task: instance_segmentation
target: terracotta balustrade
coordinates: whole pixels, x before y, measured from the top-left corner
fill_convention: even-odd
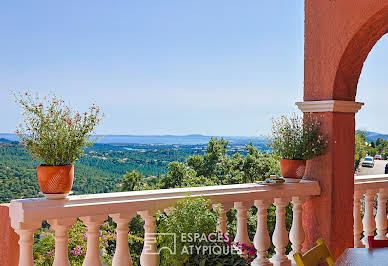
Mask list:
[[[128,266],[133,264],[128,248],[128,223],[136,214],[140,214],[144,220],[145,237],[143,249],[140,259],[141,265],[153,266],[159,264],[159,257],[157,253],[155,233],[155,214],[157,210],[167,210],[179,200],[191,195],[192,197],[201,196],[211,200],[215,208],[220,211],[218,230],[226,233],[226,212],[233,207],[237,210],[237,225],[235,241],[248,244],[253,244],[257,250],[257,257],[251,265],[290,265],[292,260],[292,254],[301,250],[301,246],[304,240],[304,231],[302,225],[302,204],[308,197],[320,195],[319,182],[304,180],[300,183],[269,185],[246,184],[188,188],[113,193],[73,196],[63,200],[48,200],[44,198],[13,200],[10,205],[10,211],[11,225],[19,236],[20,253],[19,265],[28,266],[33,265],[33,257],[32,250],[34,233],[40,226],[43,220],[47,221],[55,231],[55,252],[54,265],[70,265],[67,253],[68,230],[78,217],[87,226],[87,251],[83,265],[101,265],[99,245],[99,226],[110,216],[117,224],[116,232],[117,236],[116,250],[113,260],[112,265]],[[276,208],[276,224],[272,239],[276,253],[271,260],[267,259],[267,254],[271,241],[267,227],[267,210],[273,203]],[[254,238],[250,240],[247,229],[247,212],[251,206],[257,206],[257,229]],[[285,207],[291,202],[293,206],[293,220],[289,237],[286,227]],[[290,239],[293,251],[286,255],[286,249]]]

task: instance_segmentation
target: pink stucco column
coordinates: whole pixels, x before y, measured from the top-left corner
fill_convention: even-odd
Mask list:
[[[313,113],[321,122],[322,131],[328,140],[328,147],[325,154],[308,162],[304,178],[319,181],[321,188],[321,196],[312,198],[304,203],[303,224],[306,236],[304,244],[304,251],[314,246],[317,239],[322,237],[329,247],[334,257],[338,257],[347,248],[353,247],[353,204],[354,182],[354,148],[355,126],[355,113],[360,109],[363,104],[350,101],[344,101],[331,100],[327,101],[316,101],[297,103],[298,107],[305,113]]]

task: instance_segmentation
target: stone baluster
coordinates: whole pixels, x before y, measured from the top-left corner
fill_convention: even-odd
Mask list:
[[[138,212],[139,214],[145,222],[144,227],[144,241],[143,248],[140,259],[140,264],[143,266],[155,266],[159,265],[159,256],[157,252],[156,245],[156,238],[155,231],[156,227],[155,211],[151,211],[147,210],[148,211],[142,211]]]
[[[61,218],[63,219],[58,219],[48,220],[48,222],[51,226],[52,230],[53,228],[55,232],[55,254],[54,259],[53,266],[70,266],[70,263],[68,257],[68,231],[71,226],[76,223],[77,219],[75,218]]]
[[[128,236],[129,228],[128,224],[131,220],[136,214],[135,213],[125,214],[116,214],[110,215],[115,223],[117,224],[116,231],[117,236],[116,247],[115,253],[112,262],[112,266],[132,266],[132,259],[130,255],[128,244]]]
[[[361,240],[360,240],[363,229],[361,214],[361,208],[360,210],[361,203],[360,201],[363,194],[359,191],[354,191],[354,208],[353,212],[354,222],[354,247],[357,248],[363,248],[364,246]]]
[[[214,210],[218,210],[220,215],[218,220],[217,227],[217,232],[219,232],[225,234],[227,233],[227,213],[232,206],[233,205],[231,205],[227,203],[226,204],[222,203],[224,204],[213,204],[213,208]]]
[[[100,225],[107,219],[107,215],[103,215],[99,216],[90,216],[80,217],[80,218],[86,226],[87,228],[87,250],[85,258],[83,264],[83,266],[101,266],[102,264],[100,259],[99,244],[99,235],[100,237],[99,229]]]
[[[303,211],[302,204],[304,203],[305,199],[297,196],[293,196],[295,197],[292,197],[293,211],[293,217],[292,226],[290,232],[290,237],[289,237],[292,244],[292,250],[289,254],[288,257],[292,262],[294,261],[293,256],[293,254],[297,253],[301,253],[303,243],[305,239],[305,235],[302,224],[302,209]]]
[[[15,231],[19,236],[19,266],[32,266],[34,265],[33,254],[33,245],[34,241],[33,236],[36,231],[41,225],[41,223],[19,223],[16,225],[12,225]]]
[[[236,235],[234,241],[246,244],[250,244],[250,241],[247,228],[247,212],[250,208],[250,204],[246,202],[234,202],[234,207],[237,211],[237,226]]]
[[[375,194],[375,190],[367,190],[365,194],[365,213],[363,219],[364,237],[362,241],[365,246],[365,247],[369,247],[368,242],[368,236],[374,236],[374,232],[376,228],[376,225],[373,213],[373,206]]]
[[[382,188],[378,190],[378,203],[376,216],[376,220],[377,234],[374,238],[378,240],[383,240],[387,239],[386,235],[387,231],[387,221],[386,204],[387,194],[386,190]]]
[[[274,203],[276,207],[276,220],[275,229],[272,237],[272,241],[275,247],[276,254],[270,259],[274,266],[278,266],[291,265],[291,262],[285,254],[287,245],[289,240],[288,238],[288,234],[286,229],[285,216],[286,213],[285,208],[290,200],[283,198],[275,198]]]
[[[255,200],[254,203],[258,210],[257,213],[257,226],[256,233],[254,237],[254,245],[257,251],[257,258],[253,261],[251,265],[257,266],[261,266],[272,265],[272,263],[268,260],[267,256],[268,250],[270,247],[270,239],[267,228],[267,210],[271,203],[270,201],[260,200]]]

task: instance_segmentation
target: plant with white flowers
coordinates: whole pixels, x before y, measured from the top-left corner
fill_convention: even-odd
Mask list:
[[[94,144],[95,140],[91,140],[92,134],[95,134],[94,129],[99,123],[102,116],[100,112],[100,108],[94,104],[90,107],[88,112],[81,113],[75,112],[60,99],[53,94],[47,97],[39,98],[39,96],[33,96],[28,93],[15,93],[15,102],[20,105],[23,111],[24,123],[19,125],[18,129],[15,132],[19,137],[22,142],[27,148],[33,159],[37,158],[42,161],[44,165],[57,166],[71,165],[83,155],[83,149]]]
[[[303,118],[295,114],[288,117],[284,115],[276,119],[272,119],[272,131],[271,146],[275,154],[279,155],[281,158],[291,160],[308,160],[323,154],[328,143],[321,131],[321,125],[318,119],[308,114]]]

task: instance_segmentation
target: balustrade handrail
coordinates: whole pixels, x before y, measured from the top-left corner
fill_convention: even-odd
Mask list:
[[[355,186],[355,191],[363,191],[367,190],[374,189],[388,188],[388,174],[380,174],[376,175],[371,175],[355,176],[355,182],[354,180]]]
[[[278,198],[290,198],[294,196],[298,196],[302,197],[320,195],[320,189],[319,183],[315,181],[304,180],[299,183],[292,183],[269,185],[256,184],[252,183],[248,184],[224,185],[218,186],[196,187],[153,190],[109,193],[70,196],[66,199],[60,200],[48,200],[44,198],[24,199],[12,200],[10,204],[10,215],[12,224],[27,222],[41,222],[42,220],[68,218],[72,217],[89,216],[136,212],[144,210],[161,210],[173,206],[175,202],[189,195],[194,197],[199,196],[205,197],[215,203],[251,202],[258,199],[262,200]]]

